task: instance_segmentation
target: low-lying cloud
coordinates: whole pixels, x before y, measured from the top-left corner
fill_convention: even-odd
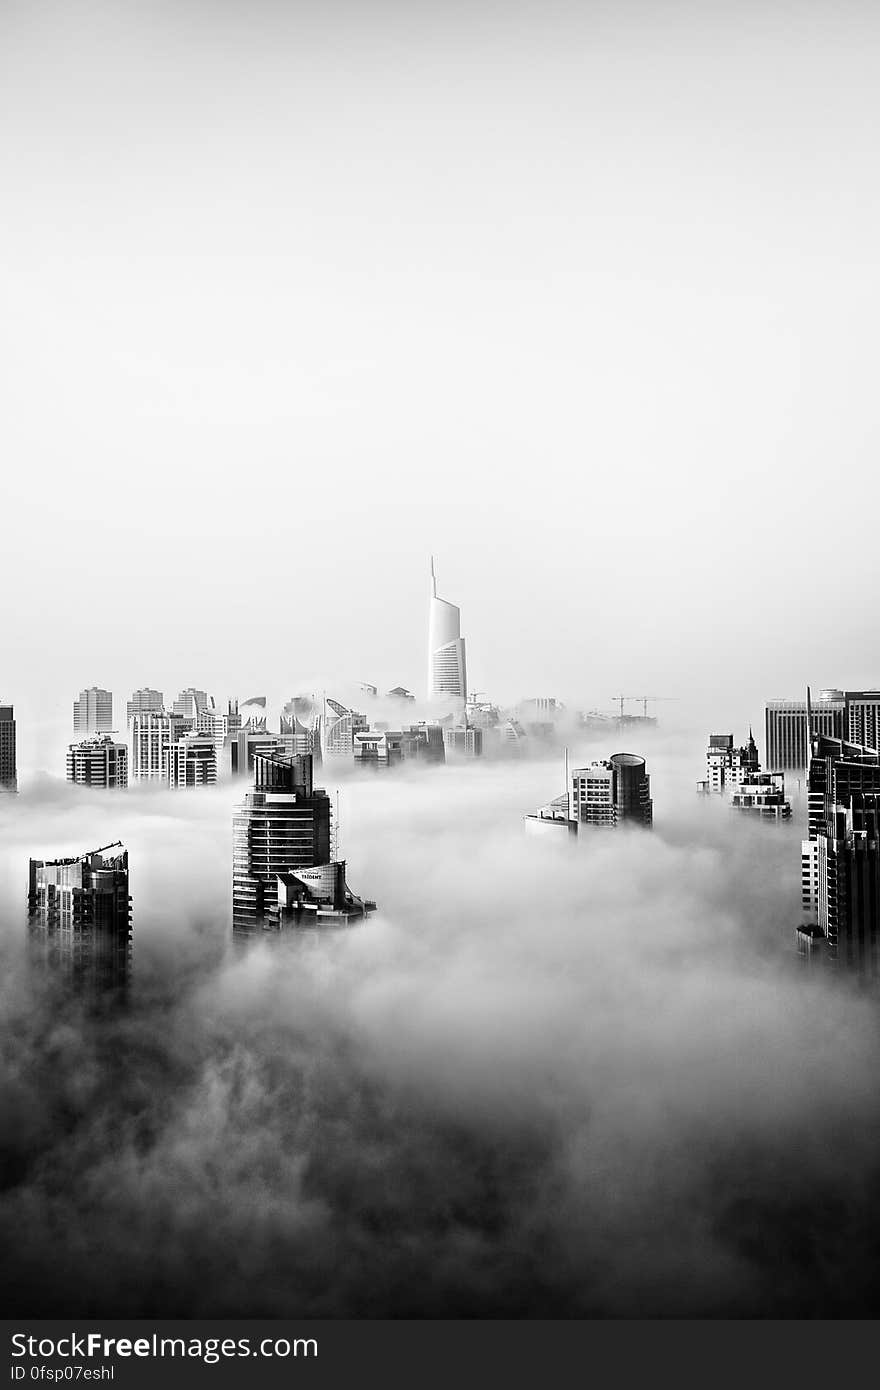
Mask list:
[[[397,771],[341,784],[342,846],[354,890],[378,899],[379,913],[348,933],[233,944],[230,939],[231,811],[242,789],[93,795],[45,777],[0,802],[4,1043],[0,1076],[0,1239],[6,1252],[5,1307],[34,1315],[322,1316],[849,1315],[875,1311],[880,1225],[873,1196],[880,1167],[876,1000],[853,983],[804,969],[794,955],[793,928],[799,917],[799,826],[758,826],[693,793],[703,741],[653,739],[649,754],[656,830],[582,836],[578,842],[525,836],[520,816],[562,789],[558,760]],[[98,1008],[35,970],[24,949],[27,857],[82,850],[121,837],[130,851],[135,967],[127,1006]]]

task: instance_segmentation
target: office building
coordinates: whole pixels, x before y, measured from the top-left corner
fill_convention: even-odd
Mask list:
[[[375,902],[363,899],[354,894],[347,885],[345,860],[332,862],[277,875],[276,885],[277,902],[268,909],[265,926],[269,928],[325,929],[335,927],[347,927],[362,921],[376,906]]]
[[[217,746],[213,734],[190,731],[169,740],[167,756],[167,783],[172,788],[210,786],[216,785],[218,774]]]
[[[498,723],[496,727],[496,736],[501,747],[508,751],[517,751],[527,743],[527,733],[522,724],[516,718],[505,718]]]
[[[130,749],[129,780],[143,784],[167,785],[169,780],[169,759],[171,745],[192,729],[192,723],[185,717],[164,711],[135,712],[132,719],[130,733]]]
[[[741,785],[752,774],[760,770],[758,751],[750,728],[748,743],[738,748],[734,746],[733,734],[711,734],[707,751],[707,778],[697,784],[699,791],[709,794],[721,794]]]
[[[218,709],[211,698],[207,704],[196,715],[194,728],[196,733],[212,738],[215,746],[215,767],[218,778],[225,773],[231,760],[226,756],[225,751],[228,743],[243,727],[242,718],[237,700],[229,700],[225,711]],[[265,734],[265,718],[247,720],[247,728],[257,727]]]
[[[765,709],[765,766],[771,772],[805,769],[808,755],[807,724],[807,700],[773,700],[767,702]],[[844,693],[838,690],[822,690],[812,704],[812,732],[835,738],[845,738],[846,704]]]
[[[876,690],[850,691],[845,692],[846,714],[846,729],[844,735],[847,741],[855,745],[875,749],[880,748],[880,691]]]
[[[250,932],[263,926],[278,909],[278,877],[331,862],[331,805],[326,791],[313,787],[312,760],[309,756],[286,759],[257,755],[254,759],[254,783],[234,819],[233,868],[233,930]]]
[[[427,693],[430,700],[454,701],[462,706],[466,704],[468,696],[465,641],[460,632],[460,609],[455,605],[438,597],[433,557],[431,561],[428,636],[428,674]]]
[[[28,897],[29,940],[34,957],[73,983],[104,987],[125,985],[131,961],[131,900],[129,890],[128,854],[118,845],[110,845],[83,855],[49,861],[30,859]],[[122,852],[108,855],[107,851],[119,848]]]
[[[139,713],[162,710],[164,706],[163,692],[149,688],[143,688],[134,692],[127,704],[127,722],[129,726],[135,713]]]
[[[271,734],[264,727],[254,727],[249,720],[247,725],[227,735],[223,745],[221,761],[218,775],[224,777],[252,776],[255,756],[292,757],[307,750],[299,749],[295,736]],[[264,721],[258,721],[258,725],[262,725]]]
[[[326,762],[337,760],[354,761],[354,733],[368,728],[368,721],[365,715],[346,707],[339,702],[328,697],[324,697],[319,722],[319,736],[322,759]]]
[[[851,791],[844,802],[828,801],[816,841],[818,868],[817,926],[826,939],[829,956],[836,964],[873,978],[880,974],[880,791],[863,792]]]
[[[74,731],[86,735],[109,732],[113,730],[112,693],[96,686],[82,691],[73,703],[73,723]]]
[[[791,805],[785,798],[784,781],[784,774],[763,772],[754,769],[734,787],[731,798],[732,809],[753,815],[763,820],[788,820],[791,815]]]
[[[209,697],[205,691],[190,687],[180,692],[173,704],[172,713],[189,720],[195,726],[198,716],[209,707]]]
[[[399,686],[393,688],[387,692],[386,698],[397,701],[415,702],[415,695],[406,688]]]
[[[449,728],[445,728],[443,735],[446,758],[474,758],[482,756],[483,748],[483,731],[479,728],[475,728],[465,725],[459,725]]]
[[[818,841],[820,834],[828,835],[827,826],[833,808],[847,810],[853,798],[880,794],[880,751],[821,734],[815,734],[811,742],[811,755],[807,780],[808,806],[808,837],[802,841],[802,908],[813,923],[818,921],[821,890]],[[831,831],[831,840],[838,837]]]
[[[16,724],[13,705],[0,702],[0,790],[17,792],[17,771]]]
[[[528,830],[564,829],[567,825],[569,833],[577,833],[584,828],[613,828],[626,823],[650,828],[653,818],[653,805],[650,793],[650,780],[643,757],[629,753],[616,753],[607,760],[599,760],[566,773],[568,792],[554,799],[525,819]]]
[[[66,758],[66,780],[74,784],[108,789],[125,788],[128,783],[127,769],[128,749],[126,744],[115,741],[108,735],[94,737],[69,746]]]
[[[402,761],[403,757],[402,744],[403,737],[402,732],[385,729],[370,728],[356,732],[353,737],[353,760],[356,767],[386,768]]]
[[[652,825],[653,805],[650,793],[650,778],[646,772],[645,758],[629,753],[615,753],[608,761],[596,761],[585,767],[572,770],[570,782],[570,818],[580,826],[616,826],[622,824],[636,824],[647,826]]]

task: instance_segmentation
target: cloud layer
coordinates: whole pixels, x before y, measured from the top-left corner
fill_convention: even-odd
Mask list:
[[[690,793],[700,748],[656,741],[650,756],[657,829],[586,838],[575,844],[525,837],[519,817],[558,789],[556,762],[439,769],[344,784],[342,840],[354,889],[378,898],[381,911],[360,929],[325,939],[275,939],[241,948],[229,942],[230,791],[94,796],[44,778],[1,804],[4,1040],[0,1089],[0,1238],[7,1253],[5,1301],[10,1311],[79,1315],[835,1315],[872,1312],[879,1232],[874,1200],[880,1148],[876,1002],[849,983],[802,970],[792,951],[798,908],[798,827],[753,826]],[[131,851],[136,967],[126,1008],[63,995],[23,951],[27,855],[84,849],[121,835]]]

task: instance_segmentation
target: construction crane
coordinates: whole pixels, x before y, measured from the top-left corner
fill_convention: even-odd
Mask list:
[[[647,719],[647,702],[661,702],[676,701],[678,697],[662,697],[654,695],[640,695],[616,695],[611,698],[615,701],[619,702],[620,710],[619,718],[622,720],[624,716],[624,701],[641,701],[643,705],[643,717]]]
[[[115,847],[123,847],[123,841],[116,841],[88,851],[86,852],[80,857],[84,859],[93,854],[98,854]]]

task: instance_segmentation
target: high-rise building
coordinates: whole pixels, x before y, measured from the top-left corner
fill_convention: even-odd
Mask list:
[[[95,686],[81,691],[73,704],[73,723],[74,731],[85,735],[89,734],[111,732],[113,727],[112,693]]]
[[[845,692],[846,714],[846,728],[843,736],[852,744],[875,749],[880,748],[880,691],[876,690]]]
[[[364,714],[350,709],[333,699],[324,697],[322,713],[319,718],[320,742],[322,758],[325,762],[340,759],[352,761],[354,756],[354,734],[368,728],[368,720]]]
[[[570,818],[580,826],[615,826],[626,822],[648,826],[652,824],[653,803],[650,794],[650,779],[646,772],[645,758],[629,753],[615,753],[608,761],[595,761],[588,766],[572,770],[570,782]]]
[[[805,769],[807,762],[807,700],[773,700],[767,702],[765,709],[765,767],[769,772]],[[812,731],[834,738],[845,738],[846,704],[844,693],[838,690],[822,690],[812,702]]]
[[[195,724],[199,715],[209,707],[209,697],[205,691],[190,687],[180,692],[173,704],[172,713],[190,720]]]
[[[17,788],[16,740],[16,724],[13,705],[0,702],[0,790],[16,792]]]
[[[102,735],[70,745],[66,759],[66,781],[82,785],[111,789],[127,787],[127,772],[128,749],[126,744],[114,741],[109,735]]]
[[[278,907],[278,876],[331,862],[331,805],[326,791],[313,786],[311,756],[284,759],[257,755],[254,760],[254,784],[234,819],[233,872],[233,930],[250,931],[260,928]]]
[[[161,711],[164,707],[164,698],[162,692],[149,688],[143,688],[133,692],[131,699],[127,703],[127,723],[130,724],[135,713],[154,711]]]
[[[464,758],[473,758],[482,756],[483,748],[483,732],[481,728],[475,728],[468,725],[458,725],[444,729],[444,746],[447,759],[459,757]]]
[[[167,784],[173,788],[216,785],[218,775],[216,742],[212,734],[190,731],[169,742],[167,756]]]
[[[829,801],[816,839],[818,878],[817,926],[826,938],[830,958],[838,964],[872,977],[880,976],[880,791],[849,793],[845,802]]]
[[[206,706],[197,713],[195,721],[195,732],[212,738],[215,746],[215,770],[218,777],[228,770],[228,765],[231,760],[225,756],[226,745],[242,728],[242,719],[237,700],[228,700],[226,712],[218,710],[212,698]],[[265,720],[262,720],[262,732],[265,732]]]
[[[735,785],[731,799],[731,808],[758,817],[764,820],[788,820],[791,815],[791,805],[785,797],[784,782],[784,774],[763,772],[756,770],[750,772]]]
[[[464,705],[468,697],[465,641],[460,632],[460,609],[455,605],[438,597],[434,564],[432,556],[430,574],[431,590],[429,600],[428,650],[428,698],[448,700]]]
[[[133,781],[158,785],[167,785],[169,778],[169,766],[170,746],[192,729],[192,722],[182,716],[164,711],[135,712],[131,721],[129,779]]]
[[[707,778],[697,784],[699,791],[711,794],[720,794],[742,784],[751,774],[758,772],[760,767],[758,752],[750,728],[748,744],[735,748],[733,734],[710,734],[707,752]]]
[[[227,735],[222,752],[222,759],[218,775],[224,777],[234,777],[252,774],[255,757],[259,755],[286,757],[305,751],[297,747],[295,738],[287,736],[269,733],[263,726],[257,728],[246,726]]]
[[[585,827],[613,828],[624,823],[650,827],[653,820],[653,804],[650,793],[650,782],[644,758],[630,753],[616,753],[607,760],[597,760],[586,766],[574,769],[567,774],[568,788],[566,795],[556,798],[525,819],[528,830],[561,829],[567,827],[570,833],[576,833]]]
[[[122,986],[127,979],[131,954],[131,908],[127,851],[108,855],[115,845],[77,856],[49,861],[30,859],[28,898],[29,935],[32,947],[39,948],[44,962],[59,970],[69,978],[102,986]]]
[[[880,751],[821,734],[814,734],[807,780],[808,802],[808,837],[802,841],[802,908],[814,923],[818,921],[821,890],[818,839],[823,834],[834,808],[847,810],[853,797],[880,794]],[[830,839],[839,838],[832,831]]]

